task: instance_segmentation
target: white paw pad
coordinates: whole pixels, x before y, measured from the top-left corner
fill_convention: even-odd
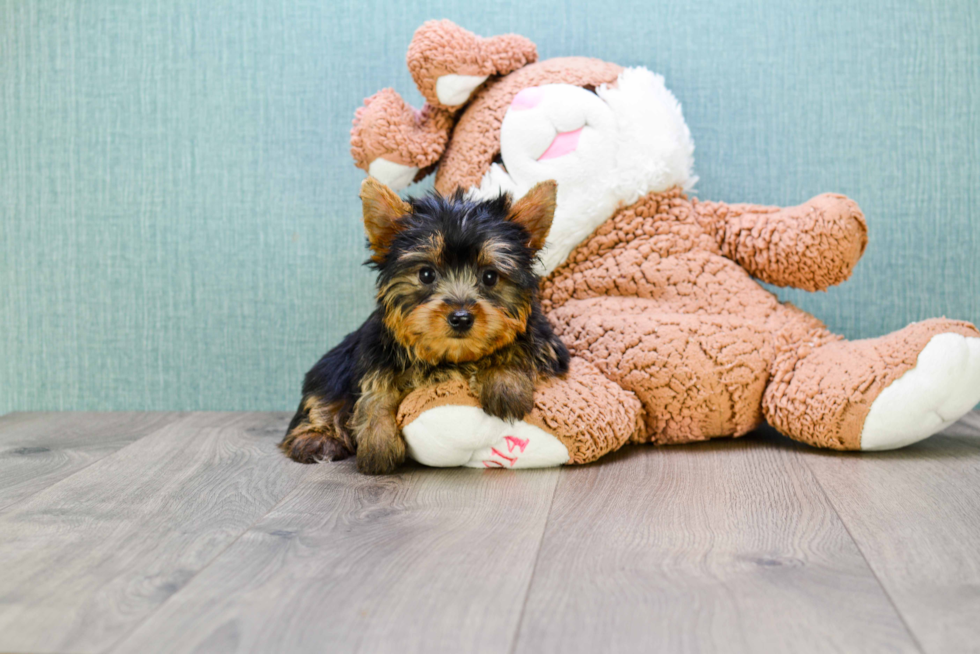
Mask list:
[[[958,334],[948,333],[934,336],[919,355],[915,366],[882,391],[872,405],[862,430],[861,450],[886,450],[899,448],[916,442],[941,431],[953,424],[980,402],[980,338],[968,338]]]
[[[524,421],[509,423],[485,413],[479,408],[470,406],[448,405],[426,410],[402,430],[407,446],[407,453],[409,457],[425,465],[436,467],[515,468],[536,468],[557,466],[569,462],[567,447],[551,434]]]
[[[487,75],[474,76],[470,75],[447,74],[439,77],[436,82],[436,94],[440,103],[448,107],[454,107],[459,106],[467,102],[475,89],[487,79]]]
[[[394,190],[399,191],[410,185],[419,171],[417,167],[409,166],[397,163],[381,158],[376,158],[370,164],[368,170],[368,174]]]

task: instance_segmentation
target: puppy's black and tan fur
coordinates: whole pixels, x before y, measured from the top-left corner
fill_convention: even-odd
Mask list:
[[[466,200],[460,192],[449,198],[432,195],[406,202],[381,183],[369,178],[361,187],[365,227],[373,255],[367,263],[378,271],[376,309],[364,324],[323,357],[305,376],[302,401],[280,446],[289,457],[303,463],[342,459],[356,452],[358,470],[370,474],[390,473],[405,460],[405,445],[395,419],[399,402],[413,389],[455,377],[467,380],[486,413],[508,420],[519,420],[532,410],[534,385],[538,379],[566,374],[569,354],[542,314],[538,301],[538,278],[532,269],[536,254],[544,244],[554,215],[556,183],[543,181],[513,205],[508,196],[480,202]]]

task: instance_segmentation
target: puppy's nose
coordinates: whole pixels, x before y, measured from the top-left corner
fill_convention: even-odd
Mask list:
[[[452,312],[448,317],[448,322],[452,329],[458,332],[463,332],[467,331],[472,327],[474,320],[474,315],[469,311],[464,309]]]

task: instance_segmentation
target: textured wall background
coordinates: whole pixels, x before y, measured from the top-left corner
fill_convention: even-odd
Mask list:
[[[828,190],[846,193],[861,203],[871,226],[871,245],[851,282],[826,294],[782,293],[852,338],[876,335],[935,314],[980,321],[980,4],[973,0],[939,2],[824,0],[709,0],[697,3],[638,0],[602,4],[574,0],[506,3],[291,0],[217,1],[3,0],[0,14],[0,410],[65,409],[288,409],[297,401],[302,375],[315,359],[368,314],[372,279],[359,265],[364,256],[356,190],[362,175],[350,162],[347,143],[351,115],[364,96],[391,85],[417,105],[421,102],[403,63],[412,32],[425,19],[447,17],[482,35],[517,31],[535,40],[542,56],[589,55],[660,71],[682,103],[695,138],[701,198],[791,204]]]

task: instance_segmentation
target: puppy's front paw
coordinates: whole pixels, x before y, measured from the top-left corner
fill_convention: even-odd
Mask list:
[[[533,383],[529,377],[516,373],[496,373],[482,383],[479,394],[482,408],[488,414],[510,422],[521,420],[532,410],[534,405],[533,394],[534,390]]]
[[[337,461],[347,458],[351,453],[343,442],[329,434],[313,430],[307,425],[300,425],[289,432],[279,446],[290,459],[303,464],[310,464],[325,461]]]
[[[356,461],[358,471],[364,474],[373,475],[391,474],[405,461],[406,449],[404,441],[399,431],[395,428],[373,429],[366,433],[358,435],[358,443]]]

